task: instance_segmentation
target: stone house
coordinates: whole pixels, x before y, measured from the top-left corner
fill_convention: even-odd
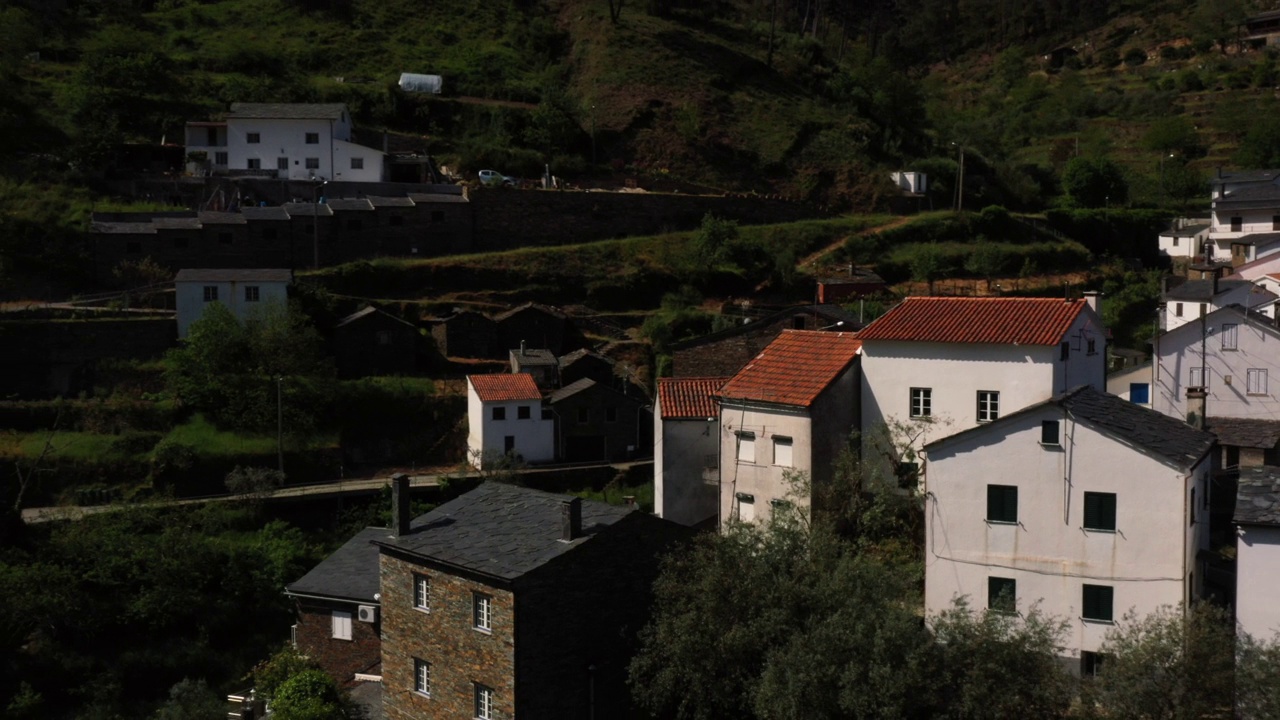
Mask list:
[[[562,385],[567,385],[584,378],[589,378],[599,383],[619,388],[622,379],[614,372],[615,365],[614,361],[592,350],[585,348],[581,348],[558,358],[559,380]]]
[[[652,587],[662,554],[691,533],[680,526],[636,510],[491,481],[409,523],[407,507],[395,510],[394,536],[375,541],[380,553],[383,708],[387,720],[553,718],[568,720],[628,717],[631,711],[626,667],[636,647],[635,634],[647,620]]]
[[[376,308],[370,305],[338,321],[334,328],[332,346],[338,372],[341,377],[348,378],[371,376],[408,375],[417,371],[421,334],[415,325]]]
[[[714,395],[730,378],[662,378],[658,379],[656,404],[654,414],[654,484],[655,514],[683,525],[696,526],[718,517],[719,493],[720,411]]]
[[[719,406],[720,503],[719,516],[721,525],[730,520],[750,521],[767,519],[773,505],[791,501],[788,475],[794,472],[806,473],[815,486],[832,481],[837,458],[852,442],[851,434],[858,429],[861,378],[858,357],[861,344],[855,333],[785,330],[714,394]]]
[[[546,349],[531,349],[522,342],[519,347],[508,351],[509,365],[512,373],[529,373],[540,388],[545,392],[560,387],[561,383],[559,375],[559,361],[555,354]]]
[[[502,342],[502,352],[524,346],[548,349],[555,357],[583,346],[583,342],[567,315],[553,307],[530,302],[493,316]]]
[[[1064,651],[1086,675],[1097,671],[1099,648],[1107,631],[1130,609],[1142,616],[1163,605],[1187,603],[1203,596],[1209,547],[1214,435],[1086,385],[927,444],[925,567],[925,605],[930,615],[949,609],[956,598],[967,596],[974,607],[1016,611],[1038,602],[1047,615],[1071,620]]]
[[[572,462],[628,460],[647,455],[652,446],[651,429],[651,410],[646,397],[623,394],[620,390],[584,377],[549,394],[547,402],[556,422],[557,456],[561,461]]]
[[[469,310],[457,310],[453,314],[433,321],[431,334],[441,355],[446,357],[467,358],[488,358],[501,357],[507,348],[502,348],[498,325],[488,316],[480,312]]]
[[[861,326],[856,317],[835,305],[810,305],[786,308],[752,321],[707,335],[672,344],[672,372],[675,377],[713,377],[733,375],[772,342],[785,329],[810,330],[855,331]]]

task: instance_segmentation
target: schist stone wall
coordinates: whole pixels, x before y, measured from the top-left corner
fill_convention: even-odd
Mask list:
[[[387,720],[427,720],[437,718],[474,718],[475,689],[477,682],[494,690],[494,718],[513,718],[515,711],[515,665],[514,646],[515,618],[512,593],[480,582],[437,571],[415,562],[394,556],[384,549],[380,561],[383,626],[383,705]],[[487,594],[492,600],[492,632],[484,632],[474,628],[473,603],[475,593]],[[431,696],[415,693],[414,658],[431,663]],[[430,578],[430,611],[423,611],[414,607],[414,574]]]
[[[811,313],[798,312],[792,316],[785,316],[772,323],[762,325],[745,331],[733,332],[726,331],[719,339],[709,336],[678,344],[673,349],[673,377],[721,377],[734,375],[786,329],[802,329],[813,330],[832,324],[829,320],[816,316]]]
[[[298,619],[295,636],[299,652],[315,660],[323,670],[344,686],[353,684],[355,674],[369,671],[381,661],[380,623],[365,623],[357,620],[357,606],[351,603],[331,602],[309,599],[298,599]],[[335,609],[352,613],[351,630],[352,640],[332,638],[332,613]]]

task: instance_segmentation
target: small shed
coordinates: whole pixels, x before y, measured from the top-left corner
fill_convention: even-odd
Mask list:
[[[374,307],[369,306],[342,319],[334,326],[333,351],[339,374],[345,378],[411,374],[417,370],[420,333],[415,325]]]
[[[442,76],[430,74],[402,73],[398,83],[401,90],[406,92],[423,93],[438,95],[442,93]]]

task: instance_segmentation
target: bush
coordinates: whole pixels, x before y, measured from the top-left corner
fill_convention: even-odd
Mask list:
[[[152,477],[170,476],[178,474],[190,469],[195,463],[197,453],[194,447],[166,438],[155,445],[152,454]]]
[[[130,432],[119,436],[111,444],[111,452],[125,456],[130,456],[150,452],[162,438],[164,434],[157,432]]]
[[[1188,68],[1177,75],[1177,85],[1180,92],[1186,93],[1203,91],[1205,87],[1204,83],[1199,73],[1194,69]]]
[[[1126,65],[1133,67],[1139,66],[1145,63],[1147,59],[1147,53],[1140,48],[1134,47],[1129,49],[1124,53],[1123,60]]]

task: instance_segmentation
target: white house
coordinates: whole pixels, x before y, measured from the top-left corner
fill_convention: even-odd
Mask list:
[[[1083,674],[1096,670],[1097,652],[1107,630],[1130,609],[1142,616],[1163,605],[1173,605],[1199,598],[1205,575],[1197,553],[1208,548],[1210,476],[1214,436],[1086,385],[927,445],[925,608],[931,616],[949,608],[955,599],[966,595],[973,606],[1016,612],[1038,603],[1045,614],[1070,620],[1065,655],[1079,659]]]
[[[927,180],[927,174],[920,172],[893,172],[890,176],[891,179],[899,188],[907,193],[920,195],[926,193],[928,185]]]
[[[1154,365],[1152,361],[1147,361],[1140,364],[1112,372],[1107,377],[1107,392],[1128,401],[1144,407],[1151,407],[1151,391]]]
[[[851,440],[851,433],[857,429],[860,380],[857,360],[860,344],[854,333],[787,329],[716,392],[720,407],[720,521],[736,520],[749,521],[768,518],[772,505],[789,501],[792,489],[785,475],[804,472],[816,486],[833,478],[835,462]]]
[[[1192,223],[1169,229],[1159,234],[1158,243],[1160,254],[1167,257],[1189,259],[1202,254],[1204,243],[1209,234],[1210,223]]]
[[[720,412],[713,395],[729,378],[662,378],[658,380],[654,424],[654,479],[655,512],[658,516],[686,525],[696,525],[717,516],[719,493]]]
[[[1216,276],[1210,279],[1188,280],[1166,290],[1163,294],[1164,310],[1161,317],[1161,329],[1167,331],[1196,320],[1207,313],[1229,305],[1240,305],[1266,313],[1273,313],[1276,296],[1264,288],[1246,280],[1220,280]]]
[[[490,467],[497,460],[508,454],[513,454],[529,463],[548,462],[554,459],[555,451],[554,422],[549,412],[543,413],[542,395],[532,376],[526,373],[501,373],[467,376],[468,400],[468,454],[471,465],[482,469]]]
[[[1211,224],[1208,236],[1211,245],[1213,261],[1239,265],[1280,251],[1280,173],[1274,170],[1221,173],[1211,179]]]
[[[1246,312],[1241,306],[1229,306],[1209,313],[1200,321],[1185,324],[1158,337],[1156,342],[1153,409],[1171,417],[1185,419],[1193,411],[1203,416],[1280,420],[1280,404],[1275,387],[1268,382],[1274,371],[1280,379],[1280,333],[1274,321],[1255,312]],[[1188,405],[1188,389],[1205,389],[1204,408]]]
[[[1105,387],[1107,335],[1098,312],[1096,294],[1087,294],[1087,299],[910,297],[857,334],[862,343],[862,399],[861,424],[868,439],[883,422],[918,423],[921,442],[988,422],[1076,386],[1088,384],[1102,391]]]
[[[287,269],[182,269],[175,277],[175,303],[179,339],[186,338],[191,325],[200,318],[210,303],[221,303],[229,308],[235,316],[243,322],[267,303],[287,303],[287,289],[292,279],[292,271]]]
[[[378,182],[384,179],[384,152],[352,142],[352,121],[346,104],[234,103],[224,120],[216,122],[188,122],[185,131],[186,148],[189,158],[195,153],[203,153],[207,158],[204,163],[192,163],[194,171],[206,167],[215,173],[256,175],[294,180],[327,180],[357,182]]]
[[[1280,629],[1280,604],[1275,599],[1280,596],[1280,467],[1260,466],[1241,470],[1238,485],[1234,521],[1237,527],[1237,543],[1235,611],[1238,627],[1258,639],[1271,639]]]

